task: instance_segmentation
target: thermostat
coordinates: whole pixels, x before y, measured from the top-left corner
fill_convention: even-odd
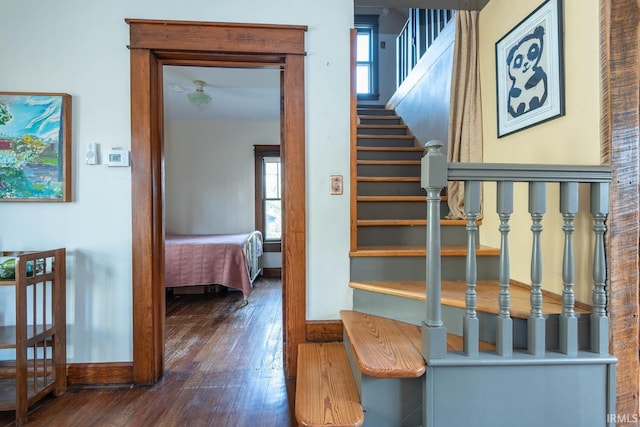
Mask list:
[[[129,151],[121,148],[113,148],[108,153],[108,157],[107,164],[108,166],[125,167],[129,167]]]

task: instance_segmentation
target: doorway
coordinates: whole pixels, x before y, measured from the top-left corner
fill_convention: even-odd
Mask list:
[[[132,160],[132,270],[133,292],[133,379],[136,384],[153,384],[162,376],[164,369],[164,209],[163,164],[164,160],[162,94],[162,66],[169,65],[257,68],[279,66],[282,71],[281,93],[282,101],[281,122],[283,233],[282,245],[283,329],[285,375],[290,378],[296,374],[297,345],[305,341],[306,284],[305,149],[304,76],[304,26],[290,26],[126,19],[130,29]]]

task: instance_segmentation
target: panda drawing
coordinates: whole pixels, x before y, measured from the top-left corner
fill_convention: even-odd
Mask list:
[[[510,50],[506,59],[509,77],[512,83],[509,92],[508,110],[511,116],[515,118],[543,106],[547,98],[547,74],[539,64],[543,51],[544,44],[543,42],[544,30],[543,26],[537,26],[534,31],[523,38]]]

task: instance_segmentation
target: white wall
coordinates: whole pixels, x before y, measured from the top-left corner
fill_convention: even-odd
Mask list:
[[[89,142],[99,143],[103,152],[111,146],[130,147],[130,118],[128,28],[124,18],[166,19],[229,22],[248,22],[307,25],[305,66],[307,169],[307,318],[312,319],[336,319],[341,309],[352,307],[349,287],[349,194],[329,196],[329,176],[335,174],[349,176],[349,31],[353,24],[353,2],[348,0],[275,0],[264,2],[255,0],[219,1],[192,0],[174,1],[114,0],[107,2],[88,2],[83,0],[45,1],[4,0],[0,17],[0,58],[0,91],[33,91],[70,93],[73,97],[73,152],[72,157],[74,201],[70,203],[3,203],[0,227],[0,249],[12,250],[66,247],[68,251],[67,313],[69,362],[132,361],[131,212],[131,169],[84,165],[84,153]],[[0,311],[11,311],[10,298],[1,295]]]
[[[180,234],[241,233],[255,229],[255,211],[254,144],[280,144],[279,122],[217,122],[195,121],[170,121],[165,123],[165,212],[166,232]]]

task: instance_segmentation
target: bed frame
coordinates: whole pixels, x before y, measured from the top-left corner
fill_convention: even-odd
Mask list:
[[[247,233],[235,234],[187,235],[167,234],[165,238],[165,288],[176,288],[205,285],[222,285],[226,287],[238,289],[243,292],[245,302],[247,301],[254,281],[262,273],[263,239],[261,231],[254,231]]]

